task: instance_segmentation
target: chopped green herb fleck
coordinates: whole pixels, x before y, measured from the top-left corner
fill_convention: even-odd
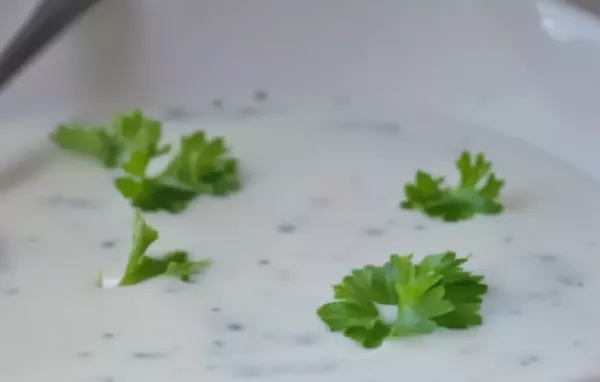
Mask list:
[[[259,89],[261,90],[256,90],[253,95],[254,100],[258,102],[263,102],[267,100],[268,96],[267,91],[265,90]]]
[[[486,160],[482,153],[477,153],[473,159],[471,154],[465,151],[460,156],[456,162],[456,166],[460,174],[460,181],[458,186],[452,187],[445,185],[443,177],[435,177],[421,170],[417,171],[414,183],[407,183],[404,190],[406,199],[400,203],[403,209],[416,209],[433,218],[439,218],[448,222],[453,222],[471,219],[477,214],[495,215],[503,212],[503,205],[497,200],[505,181],[499,179],[491,171],[491,162]]]

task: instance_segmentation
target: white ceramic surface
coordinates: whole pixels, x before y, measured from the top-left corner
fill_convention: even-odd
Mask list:
[[[537,0],[385,1],[340,0],[306,1],[259,0],[248,3],[232,0],[121,0],[106,0],[58,42],[0,98],[0,115],[60,111],[66,114],[106,117],[115,110],[141,105],[170,106],[187,105],[204,107],[213,97],[221,97],[237,107],[255,88],[266,88],[276,99],[291,104],[317,103],[343,99],[355,109],[369,103],[400,114],[406,111],[440,112],[524,139],[563,157],[599,177],[597,152],[600,88],[600,50],[597,43],[586,41],[557,42],[542,30]],[[31,0],[5,0],[0,3],[0,42],[7,40],[35,2]]]
[[[10,382],[49,380],[62,382],[99,381],[191,382],[196,381],[380,381],[402,379],[427,382],[506,381],[540,382],[593,381],[600,377],[598,282],[597,230],[600,213],[597,186],[571,168],[528,146],[444,116],[413,115],[391,121],[378,114],[352,115],[342,112],[223,117],[218,110],[210,118],[167,123],[170,140],[183,131],[200,128],[226,137],[243,166],[245,186],[241,193],[226,199],[203,198],[182,215],[148,214],[147,218],[162,234],[153,252],[186,248],[196,258],[213,258],[214,266],[193,285],[158,278],[133,287],[101,290],[93,282],[100,267],[114,273],[124,264],[130,240],[131,210],[111,185],[115,175],[92,163],[49,149],[45,136],[47,119],[3,125],[4,131],[20,131],[23,145],[20,150],[19,177],[0,176],[2,189],[0,227],[3,236],[0,269],[0,380]],[[329,333],[316,316],[315,309],[332,298],[331,287],[354,267],[385,262],[390,253],[416,252],[417,256],[448,249],[473,256],[469,268],[485,275],[490,291],[484,302],[484,325],[468,331],[439,331],[427,336],[390,342],[375,350],[364,350],[338,334]],[[403,183],[411,179],[418,167],[440,174],[454,174],[453,159],[462,149],[483,150],[494,162],[495,171],[508,182],[502,196],[506,213],[456,224],[441,223],[398,208]],[[42,151],[27,152],[26,146]]]

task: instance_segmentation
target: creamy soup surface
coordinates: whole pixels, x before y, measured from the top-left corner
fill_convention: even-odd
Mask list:
[[[179,134],[202,128],[212,136],[223,135],[242,165],[244,190],[227,198],[200,197],[183,215],[145,214],[145,218],[161,234],[149,254],[178,249],[188,250],[195,259],[212,259],[213,267],[190,284],[162,277],[131,287],[99,289],[94,279],[101,268],[108,277],[118,277],[127,259],[131,241],[132,210],[112,185],[118,172],[106,171],[93,162],[50,147],[40,121],[29,126],[6,123],[7,138],[1,141],[4,171],[0,176],[0,382],[83,382],[314,381],[374,382],[397,381],[444,382],[511,381],[548,382],[600,381],[600,200],[597,186],[557,161],[523,144],[485,132],[432,120],[405,122],[320,115],[167,122],[166,139],[175,143]],[[414,253],[416,258],[446,250],[472,256],[466,267],[485,276],[490,289],[483,306],[484,325],[465,331],[439,330],[430,335],[386,342],[380,349],[366,350],[337,333],[330,333],[314,311],[333,298],[331,287],[354,268],[385,262],[391,253]],[[499,176],[507,181],[501,197],[506,209],[504,214],[453,224],[444,223],[398,208],[404,183],[411,180],[418,168],[456,180],[454,160],[462,149],[486,152]]]

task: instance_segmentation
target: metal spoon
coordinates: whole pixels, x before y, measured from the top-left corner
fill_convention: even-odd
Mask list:
[[[598,17],[600,16],[600,3],[596,0],[564,0],[569,4],[570,4],[574,5],[587,12]]]
[[[0,91],[39,53],[56,37],[81,15],[101,0],[42,0],[36,7],[24,24],[15,34],[0,54]]]

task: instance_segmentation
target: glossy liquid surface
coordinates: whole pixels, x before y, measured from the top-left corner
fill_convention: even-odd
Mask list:
[[[180,133],[202,128],[212,135],[224,135],[244,168],[244,191],[227,199],[201,198],[182,215],[146,214],[147,219],[161,234],[151,253],[177,249],[189,250],[195,258],[211,258],[215,265],[192,285],[161,277],[133,287],[102,290],[93,285],[98,270],[118,275],[130,250],[132,211],[111,184],[117,173],[51,148],[28,152],[33,147],[48,145],[42,129],[22,129],[1,145],[11,155],[0,178],[0,233],[2,237],[0,267],[0,382],[26,382],[48,380],[65,382],[308,381],[368,382],[402,380],[458,382],[495,381],[586,381],[600,373],[600,326],[598,234],[600,207],[596,185],[539,152],[511,140],[437,120],[425,119],[402,123],[322,116],[250,118],[227,121],[203,120],[167,123],[168,139],[175,141]],[[332,298],[331,287],[353,268],[385,262],[391,253],[415,253],[416,257],[446,250],[473,255],[467,266],[484,275],[491,289],[484,303],[484,326],[466,331],[439,331],[427,336],[387,342],[379,349],[366,351],[339,334],[329,333],[314,310]],[[461,224],[445,224],[399,208],[403,184],[420,168],[455,180],[454,159],[462,149],[485,152],[507,184],[502,196],[507,211],[498,217],[481,217]]]

